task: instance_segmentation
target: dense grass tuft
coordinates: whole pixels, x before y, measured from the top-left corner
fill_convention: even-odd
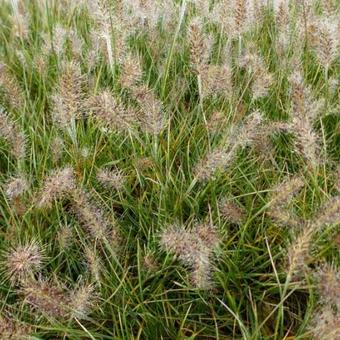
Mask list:
[[[339,298],[340,234],[339,52],[340,30],[339,3],[335,0],[288,1],[238,0],[62,0],[0,0],[0,339],[281,339],[340,339],[340,302]]]

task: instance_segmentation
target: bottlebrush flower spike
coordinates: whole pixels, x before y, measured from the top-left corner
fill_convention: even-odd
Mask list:
[[[143,73],[143,72],[139,56],[135,56],[130,53],[125,56],[122,67],[120,78],[120,82],[122,86],[126,88],[130,88],[140,81],[142,77]]]
[[[218,148],[210,152],[202,159],[197,163],[194,169],[194,173],[198,180],[202,181],[209,180],[213,177],[214,173],[218,170],[222,170],[221,171],[230,165],[234,159],[234,154],[229,153],[222,148]]]
[[[70,197],[72,193],[76,188],[76,182],[74,172],[71,167],[66,167],[62,169],[55,170],[45,179],[42,187],[40,191],[37,195],[36,202],[36,206],[39,208],[50,208],[55,200],[64,198],[68,196]]]
[[[64,47],[66,40],[68,32],[67,31],[62,25],[58,24],[56,24],[52,31],[52,36],[49,35],[51,34],[45,34],[43,35],[43,39],[44,43],[42,47],[42,52],[45,54],[49,54],[53,52],[59,57],[61,56],[64,51]]]
[[[86,247],[84,251],[85,253],[86,260],[86,264],[91,274],[92,279],[96,284],[100,285],[101,281],[101,278],[102,264],[100,260],[100,255],[96,253],[96,249],[92,250],[90,247]]]
[[[254,100],[259,98],[264,97],[268,94],[269,89],[273,82],[273,77],[271,73],[270,74],[263,58],[256,52],[256,48],[252,45],[248,47],[247,51],[244,56],[242,56],[239,63],[241,67],[244,67],[251,76],[252,81],[251,84],[251,89]]]
[[[110,229],[113,229],[114,233],[117,234],[115,238],[116,242],[118,238],[118,233],[115,229],[116,226],[109,222],[109,220],[105,218],[104,214],[98,206],[94,204],[91,198],[84,190],[80,189],[73,190],[71,203],[72,205],[72,209],[74,213],[78,218],[82,225],[88,230],[92,237],[99,240],[103,240],[109,236]]]
[[[6,184],[4,190],[5,188],[5,193],[9,200],[12,201],[18,198],[27,191],[29,190],[29,185],[27,181],[23,176],[18,176],[20,177],[14,177],[9,180]]]
[[[340,36],[339,29],[338,18],[326,17],[322,17],[315,22],[313,26],[317,29],[313,33],[313,37],[312,42],[318,59],[321,65],[327,69],[331,66],[336,59],[338,55]]]
[[[200,74],[202,70],[208,63],[212,46],[212,42],[209,38],[205,36],[203,30],[203,26],[200,18],[196,17],[190,21],[188,28],[188,37],[190,49],[190,64],[191,68],[195,74]]]
[[[62,128],[69,128],[75,120],[81,118],[83,113],[84,100],[83,81],[83,76],[81,73],[80,66],[73,62],[68,62],[63,65],[60,77],[56,88],[52,97],[53,106],[52,115],[54,121]]]
[[[90,284],[86,284],[82,283],[77,288],[72,290],[69,295],[70,303],[70,318],[84,319],[90,312],[93,307],[95,298],[95,290],[94,286]]]
[[[7,65],[0,64],[0,88],[4,93],[6,102],[14,109],[19,110],[23,108],[25,100],[24,99],[24,95],[19,83],[15,77],[10,72]]]
[[[211,179],[217,170],[223,170],[229,166],[233,161],[239,148],[243,148],[252,143],[255,139],[259,131],[258,128],[263,122],[263,115],[258,111],[256,111],[251,114],[241,123],[238,126],[231,128],[231,132],[228,140],[229,144],[224,147],[219,147],[209,153],[195,165],[194,173],[199,181]]]
[[[330,340],[339,340],[339,335],[340,323],[339,312],[334,310],[331,305],[326,305],[316,310],[313,316],[311,324],[309,328],[312,335],[313,340],[325,339]]]
[[[125,131],[132,127],[132,125],[137,121],[137,117],[124,107],[122,103],[117,99],[113,95],[111,91],[105,90],[97,95],[89,98],[88,105],[92,112],[93,116],[100,126],[111,131]]]
[[[95,1],[88,2],[90,11],[90,14],[96,23],[98,27],[98,29],[95,35],[98,42],[98,37],[104,41],[106,49],[105,48],[105,56],[106,54],[108,59],[111,70],[113,70],[115,62],[113,52],[114,50],[112,46],[112,31],[113,25],[111,25],[111,20],[113,19],[111,13],[113,13],[111,6],[110,1],[106,0],[93,0]]]
[[[24,302],[26,303],[36,311],[48,317],[64,320],[68,319],[70,312],[70,304],[71,302],[70,297],[65,287],[62,286],[61,283],[55,280],[51,281],[44,279],[40,278],[37,280],[33,279],[25,281],[22,287],[20,292],[24,297]]]
[[[318,290],[321,297],[322,303],[329,305],[333,305],[337,306],[339,313],[340,311],[340,284],[339,286],[340,278],[340,273],[338,269],[334,266],[333,266],[326,263],[319,267],[317,271],[314,275],[316,277],[318,284]]]
[[[57,136],[52,140],[50,150],[52,157],[53,161],[57,164],[60,160],[61,159],[64,147],[64,143],[63,139]]]
[[[214,7],[211,13],[210,18],[215,22],[224,27],[227,31],[228,36],[230,36],[234,39],[240,37],[244,33],[256,27],[257,21],[260,15],[254,11],[256,3],[252,1],[244,0],[224,0],[217,3]]]
[[[315,229],[317,229],[321,228],[326,225],[331,224],[336,224],[340,223],[340,196],[336,196],[331,199],[322,206],[313,221],[313,225]]]
[[[6,251],[3,255],[4,259],[3,264],[6,275],[10,280],[14,284],[21,284],[27,279],[32,277],[34,273],[38,271],[42,267],[43,257],[40,248],[37,242],[34,240],[25,244],[20,244]]]
[[[288,248],[287,261],[287,271],[290,276],[295,277],[300,277],[304,272],[306,267],[306,263],[309,257],[309,252],[312,240],[313,235],[315,230],[308,225],[307,224],[292,242]]]
[[[160,245],[166,250],[175,254],[183,264],[189,267],[191,271],[190,274],[192,282],[197,288],[204,289],[208,289],[212,288],[211,275],[213,268],[211,261],[211,258],[214,250],[218,246],[219,238],[215,228],[206,224],[197,225],[193,230],[189,231],[177,226],[172,225],[165,229],[161,234]]]
[[[0,315],[0,333],[3,340],[15,339],[16,340],[24,339],[28,339],[30,338],[29,334],[34,330],[29,326],[27,326],[23,324],[13,317],[10,316],[10,313],[4,313],[2,310],[2,315]],[[9,315],[4,315],[7,314]]]
[[[291,86],[291,92],[293,108],[293,113],[291,119],[290,129],[295,136],[295,149],[300,154],[314,167],[318,165],[321,161],[320,156],[320,145],[319,138],[313,129],[313,123],[315,119],[320,113],[322,102],[317,102],[312,98],[310,89],[305,86],[302,76],[299,72],[295,72],[289,79]]]
[[[124,183],[124,176],[122,172],[123,171],[118,170],[100,169],[97,174],[97,178],[100,183],[105,187],[109,189],[112,189],[119,190],[123,187]]]
[[[11,152],[19,161],[24,159],[25,157],[26,143],[26,139],[24,134],[20,130],[16,124],[9,118],[0,106],[0,136],[6,140],[10,146]]]
[[[146,132],[154,134],[159,134],[165,127],[166,122],[163,111],[163,107],[162,103],[156,96],[152,89],[148,88],[148,87],[144,85],[137,87],[133,88],[133,95],[139,106],[138,117],[140,121],[142,129]]]
[[[246,212],[244,208],[242,208],[238,205],[232,201],[224,199],[219,202],[219,209],[222,216],[232,223],[238,224],[238,225],[242,223],[244,220],[246,216]]]
[[[58,242],[59,246],[61,250],[67,250],[67,248],[69,248],[72,243],[73,237],[72,229],[67,225],[61,225],[57,233],[56,238]]]
[[[276,221],[281,225],[286,226],[297,227],[301,226],[301,222],[299,218],[291,213],[288,209],[287,206],[292,199],[304,186],[304,182],[301,177],[295,176],[285,180],[277,185],[273,190],[270,196],[271,202],[268,211],[268,215]]]
[[[203,97],[214,95],[223,95],[229,99],[232,95],[232,87],[233,83],[232,80],[232,75],[230,67],[226,64],[222,65],[212,65],[202,66],[200,71],[202,82],[202,91]]]

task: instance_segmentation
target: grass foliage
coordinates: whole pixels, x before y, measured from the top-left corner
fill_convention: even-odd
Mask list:
[[[0,339],[337,339],[340,335],[339,267],[340,263],[339,134],[339,7],[337,1],[198,1],[108,0],[82,1],[62,0],[6,1],[0,0],[0,182]]]

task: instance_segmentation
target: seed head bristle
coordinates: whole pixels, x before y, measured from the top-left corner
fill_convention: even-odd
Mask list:
[[[93,307],[95,298],[95,290],[93,284],[81,284],[80,286],[70,292],[70,318],[84,319],[91,311]]]
[[[315,340],[325,339],[330,340],[338,340],[340,333],[340,320],[339,316],[337,312],[333,310],[332,306],[326,305],[320,308],[315,311],[311,322],[310,331],[312,335],[312,339]]]
[[[256,52],[256,48],[251,44],[247,49],[246,53],[242,56],[239,62],[240,66],[246,69],[251,76],[252,81],[251,84],[251,89],[254,100],[259,98],[264,97],[268,94],[269,89],[273,82],[273,77],[271,73],[269,73],[268,69],[265,62],[261,56]]]
[[[18,127],[15,122],[13,122],[3,110],[4,109],[0,108],[0,134],[8,143],[10,147],[12,155],[19,160],[23,160],[25,158],[26,148],[26,140],[25,136]]]
[[[119,100],[115,98],[111,91],[105,90],[99,94],[90,98],[88,102],[94,117],[100,126],[111,131],[125,131],[129,129],[135,123],[136,117],[128,110],[127,110]]]
[[[85,254],[87,267],[88,267],[92,277],[92,279],[96,284],[100,285],[101,283],[101,277],[102,265],[100,260],[99,253],[98,255],[94,249],[93,251],[90,247],[86,247],[85,250]]]
[[[60,249],[65,250],[70,246],[72,242],[72,238],[73,234],[71,229],[70,226],[66,225],[61,225],[57,233],[56,238],[58,242]]]
[[[2,315],[0,315],[0,330],[1,338],[4,340],[9,340],[11,339],[16,340],[20,340],[29,339],[30,335],[29,334],[33,331],[31,327],[22,323],[13,317],[6,315],[2,310]]]
[[[60,283],[55,281],[56,280],[50,281],[43,279],[39,278],[38,280],[33,279],[25,281],[21,289],[21,293],[24,297],[24,302],[26,303],[36,311],[48,317],[59,319],[67,319],[69,315],[70,298],[64,286],[63,288]]]
[[[4,190],[7,197],[10,201],[12,201],[24,194],[25,192],[29,190],[29,184],[25,177],[24,176],[20,176],[18,177],[14,177],[9,180],[6,184]]]
[[[129,54],[125,56],[120,77],[120,82],[122,86],[126,88],[130,88],[140,81],[142,77],[143,73],[142,67],[140,62],[140,58],[137,56],[135,56],[130,53],[131,54]]]
[[[313,226],[315,229],[319,229],[326,225],[333,224],[339,224],[340,222],[340,196],[336,196],[331,199],[322,206],[319,211],[316,215],[313,221]]]
[[[196,17],[190,21],[188,28],[188,37],[190,49],[190,62],[191,68],[195,74],[200,74],[203,67],[208,64],[210,54],[211,46],[211,42],[204,36],[202,24],[200,18]]]
[[[202,66],[200,71],[201,75],[202,83],[202,93],[204,97],[215,95],[223,95],[228,98],[230,98],[232,94],[232,74],[229,65],[225,64],[226,65],[212,65]]]
[[[218,235],[214,227],[207,224],[198,224],[193,230],[188,231],[183,228],[173,225],[165,229],[162,233],[160,243],[164,249],[175,254],[184,265],[190,267],[190,275],[192,283],[198,288],[203,289],[209,289],[212,287],[211,276],[212,268],[211,259],[213,251],[217,247],[219,242]]]
[[[25,103],[23,92],[16,78],[12,74],[6,65],[1,65],[0,63],[0,87],[4,92],[6,101],[8,102],[11,107],[17,110],[20,110],[24,105],[24,101]]]
[[[118,190],[122,188],[124,184],[124,177],[123,172],[117,169],[115,170],[104,169],[100,169],[97,174],[97,178],[102,185],[107,188],[112,189]]]
[[[99,240],[102,240],[108,237],[111,225],[109,221],[105,218],[104,214],[101,210],[93,201],[89,195],[84,190],[80,189],[73,190],[72,203],[71,201],[73,211],[78,218],[80,222],[89,232],[92,237]]]
[[[43,185],[40,191],[37,195],[36,202],[36,206],[39,208],[50,208],[53,203],[55,199],[62,199],[71,196],[72,192],[76,189],[76,181],[74,171],[71,167],[64,167],[66,168],[54,170],[44,181]]]
[[[214,175],[217,170],[222,170],[229,166],[232,162],[234,158],[233,157],[234,155],[228,152],[222,148],[217,149],[207,153],[208,154],[195,165],[194,173],[198,180],[203,181],[210,180]]]
[[[338,54],[338,50],[340,45],[339,40],[340,36],[339,32],[338,21],[337,19],[333,22],[331,17],[327,18],[324,17],[315,23],[316,30],[313,36],[313,42],[316,54],[317,57],[321,65],[328,69],[332,64],[335,60]]]
[[[56,88],[52,96],[53,106],[52,116],[54,121],[62,128],[66,128],[72,126],[72,122],[82,117],[84,102],[83,79],[79,65],[73,62],[66,62],[63,66],[61,74]]]
[[[157,270],[158,268],[158,264],[154,254],[150,252],[147,252],[143,257],[143,267],[148,271],[153,272]]]
[[[288,248],[287,261],[287,272],[293,277],[300,277],[304,273],[307,266],[307,261],[309,257],[309,252],[312,240],[314,233],[314,229],[307,225],[304,228],[291,243]]]
[[[268,215],[282,226],[297,227],[301,226],[301,222],[299,218],[292,213],[287,207],[293,198],[304,186],[304,182],[300,176],[295,176],[286,180],[285,180],[277,185],[273,190],[270,199],[271,199],[271,203],[268,210]]]
[[[219,202],[219,209],[222,216],[232,223],[237,224],[242,224],[245,218],[246,214],[244,208],[242,208],[237,204],[230,200],[226,200],[224,199]]]
[[[133,95],[139,106],[138,117],[140,121],[142,129],[146,132],[154,134],[159,134],[165,127],[166,122],[163,111],[163,107],[162,103],[156,96],[153,90],[144,85],[133,88]]]
[[[10,280],[13,284],[21,284],[27,279],[33,276],[33,274],[39,270],[42,266],[43,258],[39,245],[36,241],[32,241],[25,244],[20,244],[8,250],[4,255],[4,260],[3,262],[6,274]]]
[[[319,267],[315,274],[318,284],[318,290],[321,297],[322,303],[331,305],[335,305],[340,312],[340,271],[336,267],[326,263]]]
[[[52,140],[50,150],[53,160],[55,163],[59,162],[62,156],[63,151],[64,147],[64,143],[63,139],[57,136]]]
[[[211,151],[202,159],[196,164],[194,173],[198,180],[207,180],[211,179],[217,170],[223,170],[231,165],[236,156],[236,154],[239,148],[243,148],[252,143],[255,139],[258,133],[258,128],[261,124],[263,120],[263,115],[258,111],[256,111],[251,114],[241,123],[237,126],[230,129],[231,131],[229,135],[229,145],[223,147],[219,147]]]

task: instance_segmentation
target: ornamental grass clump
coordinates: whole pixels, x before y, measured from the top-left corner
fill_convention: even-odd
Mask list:
[[[290,339],[339,339],[340,162],[339,157],[339,9],[337,0],[290,1],[286,0],[61,0],[0,0],[0,339]]]

